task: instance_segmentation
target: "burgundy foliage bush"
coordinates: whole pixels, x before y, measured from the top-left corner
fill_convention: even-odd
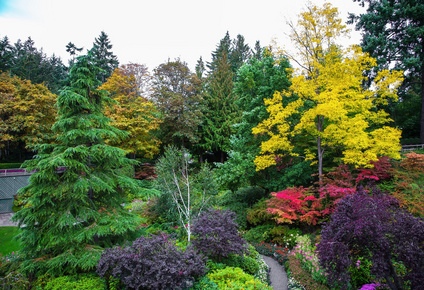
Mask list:
[[[106,249],[103,253],[97,267],[97,274],[102,277],[108,277],[112,276],[119,279],[128,289],[138,289],[142,288],[153,289],[181,289],[190,287],[196,277],[203,276],[206,272],[205,266],[206,258],[189,246],[184,252],[175,245],[175,240],[163,233],[160,234],[147,237],[142,236],[136,240],[130,245],[123,247],[117,247]]]
[[[193,236],[195,237],[192,241],[193,245],[200,251],[209,257],[218,261],[219,261],[224,257],[228,257],[229,254],[237,254],[241,255],[247,252],[246,242],[243,239],[238,232],[238,226],[235,220],[236,216],[234,212],[228,210],[212,209],[208,209],[201,214],[193,223],[192,228]]]
[[[419,289],[424,283],[424,220],[414,216],[399,206],[398,201],[394,198],[382,193],[377,189],[373,189],[371,194],[360,188],[356,194],[345,196],[339,203],[335,213],[331,216],[331,220],[323,228],[321,235],[321,241],[317,248],[319,252],[320,265],[328,272],[328,282],[333,285],[337,284],[343,288],[350,282],[349,267],[354,265],[359,257],[365,257],[372,262],[371,273],[378,279],[385,279],[390,289],[401,289],[408,279],[411,284],[411,289]],[[406,274],[402,276],[396,273],[393,261],[401,262],[406,268]]]

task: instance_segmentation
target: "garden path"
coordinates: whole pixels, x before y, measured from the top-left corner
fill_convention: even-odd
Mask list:
[[[269,266],[270,270],[270,275],[271,285],[273,288],[273,290],[287,290],[288,288],[288,282],[287,275],[283,267],[274,259],[270,257],[264,256],[262,256],[266,264]]]

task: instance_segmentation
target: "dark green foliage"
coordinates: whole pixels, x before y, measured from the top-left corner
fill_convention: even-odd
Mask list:
[[[399,104],[394,104],[391,114],[398,126],[406,132],[411,129],[420,135],[411,136],[409,132],[406,133],[408,138],[415,137],[421,137],[421,143],[424,143],[424,106],[420,105],[424,103],[424,55],[423,24],[424,5],[423,1],[405,0],[393,0],[389,1],[377,0],[354,0],[354,2],[358,2],[367,9],[365,13],[358,15],[350,15],[350,22],[356,22],[356,30],[362,30],[362,41],[361,45],[365,51],[377,59],[378,67],[376,68],[379,72],[382,68],[400,70],[404,71],[405,79],[399,93],[401,97]],[[421,113],[421,117],[418,124],[412,124],[411,122],[418,121],[416,117]],[[401,113],[411,114],[412,118],[404,118]],[[419,133],[413,129],[419,126]]]
[[[54,55],[48,57],[42,50],[38,50],[35,46],[35,42],[29,37],[23,44],[20,39],[12,46],[9,42],[7,35],[0,40],[0,71],[8,72],[21,78],[22,79],[30,80],[33,84],[39,84],[43,83],[54,93],[58,93],[59,89],[64,85],[67,75],[67,69],[60,59]]]
[[[63,276],[55,278],[51,280],[47,283],[43,289],[48,290],[71,290],[75,289],[84,290],[106,290],[107,288],[106,281],[93,274],[79,274],[81,275],[69,276]]]
[[[107,249],[104,252],[97,268],[97,273],[102,277],[110,277],[119,278],[121,283],[130,289],[139,289],[140,287],[150,289],[167,289],[186,288],[192,285],[195,277],[199,277],[204,275],[206,271],[205,264],[205,258],[194,250],[189,246],[184,251],[176,246],[176,240],[162,233],[161,234],[147,237],[140,237],[131,244],[124,247],[118,247]]]
[[[22,163],[0,163],[0,169],[4,169],[19,168],[21,167]]]
[[[209,209],[200,214],[200,215],[194,222],[192,226],[192,230],[194,238],[192,242],[194,247],[211,258],[216,261],[220,261],[231,254],[237,254],[241,255],[246,252],[246,247],[245,242],[239,234],[238,231],[238,226],[235,222],[235,213],[228,210],[213,209]]]
[[[161,114],[161,119],[163,122],[160,127],[159,133],[161,141],[165,144],[177,144],[188,148],[188,146],[199,141],[198,127],[201,122],[202,117],[201,106],[202,99],[200,95],[201,87],[201,82],[196,75],[191,72],[186,63],[177,59],[174,61],[168,61],[155,68],[153,74],[153,85],[154,91],[152,98]]]
[[[244,187],[234,192],[228,191],[222,196],[220,198],[218,202],[222,206],[236,213],[236,221],[238,225],[242,228],[247,228],[247,220],[246,218],[247,210],[252,206],[259,200],[267,196],[267,195],[264,189],[259,187]]]
[[[296,237],[300,235],[301,231],[299,229],[295,228],[290,229],[288,226],[262,225],[256,227],[251,229],[244,234],[245,239],[250,242],[261,243],[259,242],[271,243],[283,246],[287,248],[293,248],[296,244]]]
[[[244,238],[248,241],[257,243],[262,242],[268,242],[270,241],[268,232],[276,226],[274,225],[260,225],[258,226],[253,228],[249,230],[244,234]]]
[[[107,78],[109,78],[116,67],[117,68],[119,66],[119,62],[117,58],[111,50],[113,45],[111,44],[107,34],[103,30],[99,37],[95,38],[95,42],[93,43],[93,47],[91,50],[93,54],[94,60],[94,64],[102,70],[97,74],[96,78],[102,83],[106,82]],[[73,52],[75,52],[75,50],[80,51],[75,46],[70,48],[71,50],[74,49]]]
[[[275,91],[282,91],[287,89],[290,85],[286,70],[290,67],[289,62],[285,59],[277,59],[272,56],[265,50],[264,55],[260,58],[253,58],[246,64],[239,69],[237,73],[237,80],[234,85],[234,93],[238,109],[241,113],[241,117],[234,126],[233,134],[229,140],[230,144],[230,148],[227,152],[228,158],[224,164],[217,164],[217,173],[219,184],[222,188],[227,188],[233,191],[240,187],[251,185],[255,185],[263,187],[271,191],[275,191],[285,186],[287,182],[295,182],[297,177],[297,183],[306,182],[308,174],[296,174],[289,176],[285,176],[291,166],[296,165],[298,161],[282,160],[278,165],[260,172],[257,172],[253,161],[260,151],[261,142],[265,140],[263,136],[253,136],[252,129],[269,116],[263,99],[271,99]],[[285,98],[285,106],[292,98]]]
[[[9,42],[8,36],[4,36],[0,41],[0,71],[4,72],[10,70],[10,69],[13,65],[13,55],[14,57],[13,48],[12,46]]]
[[[231,70],[230,65],[227,59],[227,54],[224,53],[218,57],[216,68],[209,76],[206,91],[203,96],[204,101],[203,116],[204,114],[203,122],[201,126],[202,140],[200,145],[205,151],[221,152],[221,162],[224,162],[224,152],[229,150],[229,138],[233,131],[232,125],[236,123],[240,112],[235,104],[235,96],[233,93],[233,74]]]
[[[18,222],[23,232],[19,236],[22,246],[21,254],[26,259],[22,265],[26,273],[47,272],[57,275],[93,269],[96,265],[103,247],[122,242],[137,226],[137,218],[120,206],[126,194],[137,191],[137,181],[127,176],[120,174],[119,169],[136,162],[125,157],[126,151],[107,145],[104,141],[127,137],[125,133],[111,126],[110,120],[102,114],[102,105],[111,101],[104,91],[97,90],[99,83],[96,78],[99,70],[94,64],[93,58],[91,54],[79,57],[70,71],[70,87],[65,87],[57,101],[58,119],[52,128],[58,137],[55,143],[38,145],[36,158],[24,164],[28,170],[37,170],[30,178],[30,184],[18,192],[25,200],[27,206],[13,216],[13,220]]]
[[[250,59],[252,53],[249,45],[245,43],[245,39],[243,35],[238,34],[236,38],[232,40],[230,36],[228,30],[223,39],[221,39],[216,49],[212,54],[212,61],[206,64],[211,74],[216,71],[218,66],[219,60],[224,54],[227,56],[228,62],[235,77],[238,69]]]

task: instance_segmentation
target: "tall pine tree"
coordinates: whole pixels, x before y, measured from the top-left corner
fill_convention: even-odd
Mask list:
[[[95,64],[98,67],[103,70],[99,73],[97,77],[100,82],[103,83],[107,80],[107,78],[111,76],[115,68],[119,67],[119,62],[116,56],[111,50],[113,45],[111,44],[107,34],[103,30],[99,37],[95,38],[95,42],[93,43],[93,47],[92,49],[94,54]]]
[[[36,170],[30,178],[30,184],[18,193],[26,201],[26,206],[12,218],[22,227],[19,237],[22,247],[21,253],[25,260],[22,265],[25,272],[34,274],[48,272],[54,275],[94,269],[101,254],[102,247],[107,247],[123,241],[137,227],[137,219],[120,205],[125,192],[135,192],[137,185],[135,179],[122,175],[120,169],[135,162],[125,157],[126,151],[105,144],[105,140],[124,138],[126,134],[110,125],[110,120],[102,114],[103,104],[111,101],[106,92],[97,89],[100,84],[96,77],[101,70],[95,66],[93,55],[89,54],[85,56],[80,56],[70,71],[70,87],[65,87],[57,100],[58,118],[52,129],[58,136],[55,144],[45,144],[37,146],[38,154],[36,158],[25,163],[27,170]]]
[[[218,58],[216,70],[209,76],[209,80],[207,86],[207,91],[204,95],[204,103],[205,107],[204,112],[204,120],[202,126],[202,137],[203,141],[201,145],[204,149],[209,151],[220,152],[221,156],[221,162],[224,162],[224,154],[229,148],[229,138],[233,131],[232,125],[237,122],[238,114],[238,110],[235,104],[235,98],[233,92],[233,74],[225,53],[222,53],[220,57]]]

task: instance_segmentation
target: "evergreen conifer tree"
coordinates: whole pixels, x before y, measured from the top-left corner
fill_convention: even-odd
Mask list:
[[[94,53],[95,65],[104,71],[98,74],[97,79],[103,84],[112,74],[115,68],[119,67],[119,62],[116,55],[115,56],[111,50],[113,45],[111,44],[107,34],[103,30],[99,37],[95,38],[95,42],[93,43],[93,47],[92,49]]]
[[[137,218],[120,206],[124,192],[135,192],[137,188],[136,180],[122,174],[120,169],[136,162],[125,157],[126,151],[108,145],[104,141],[125,137],[126,133],[110,126],[110,120],[103,115],[102,110],[103,104],[111,101],[106,92],[97,89],[100,83],[96,78],[101,70],[94,65],[94,56],[90,53],[77,58],[75,65],[70,70],[70,86],[63,89],[57,101],[58,117],[52,129],[58,136],[55,144],[44,144],[36,147],[38,154],[35,159],[26,162],[26,170],[36,170],[30,178],[30,184],[18,193],[26,200],[26,206],[12,218],[22,227],[19,237],[22,247],[21,253],[25,260],[22,264],[24,272],[34,274],[48,272],[54,275],[66,274],[93,269],[96,265],[101,253],[101,249],[123,241],[137,227]]]
[[[205,149],[217,152],[221,151],[221,162],[224,162],[224,152],[229,149],[229,138],[233,132],[232,125],[236,123],[238,118],[238,110],[235,104],[235,100],[233,92],[233,74],[229,63],[227,59],[227,55],[224,52],[218,59],[216,70],[209,76],[209,80],[207,86],[207,91],[204,95],[204,103],[205,107],[204,116],[204,121],[201,128],[203,140],[201,146]]]

